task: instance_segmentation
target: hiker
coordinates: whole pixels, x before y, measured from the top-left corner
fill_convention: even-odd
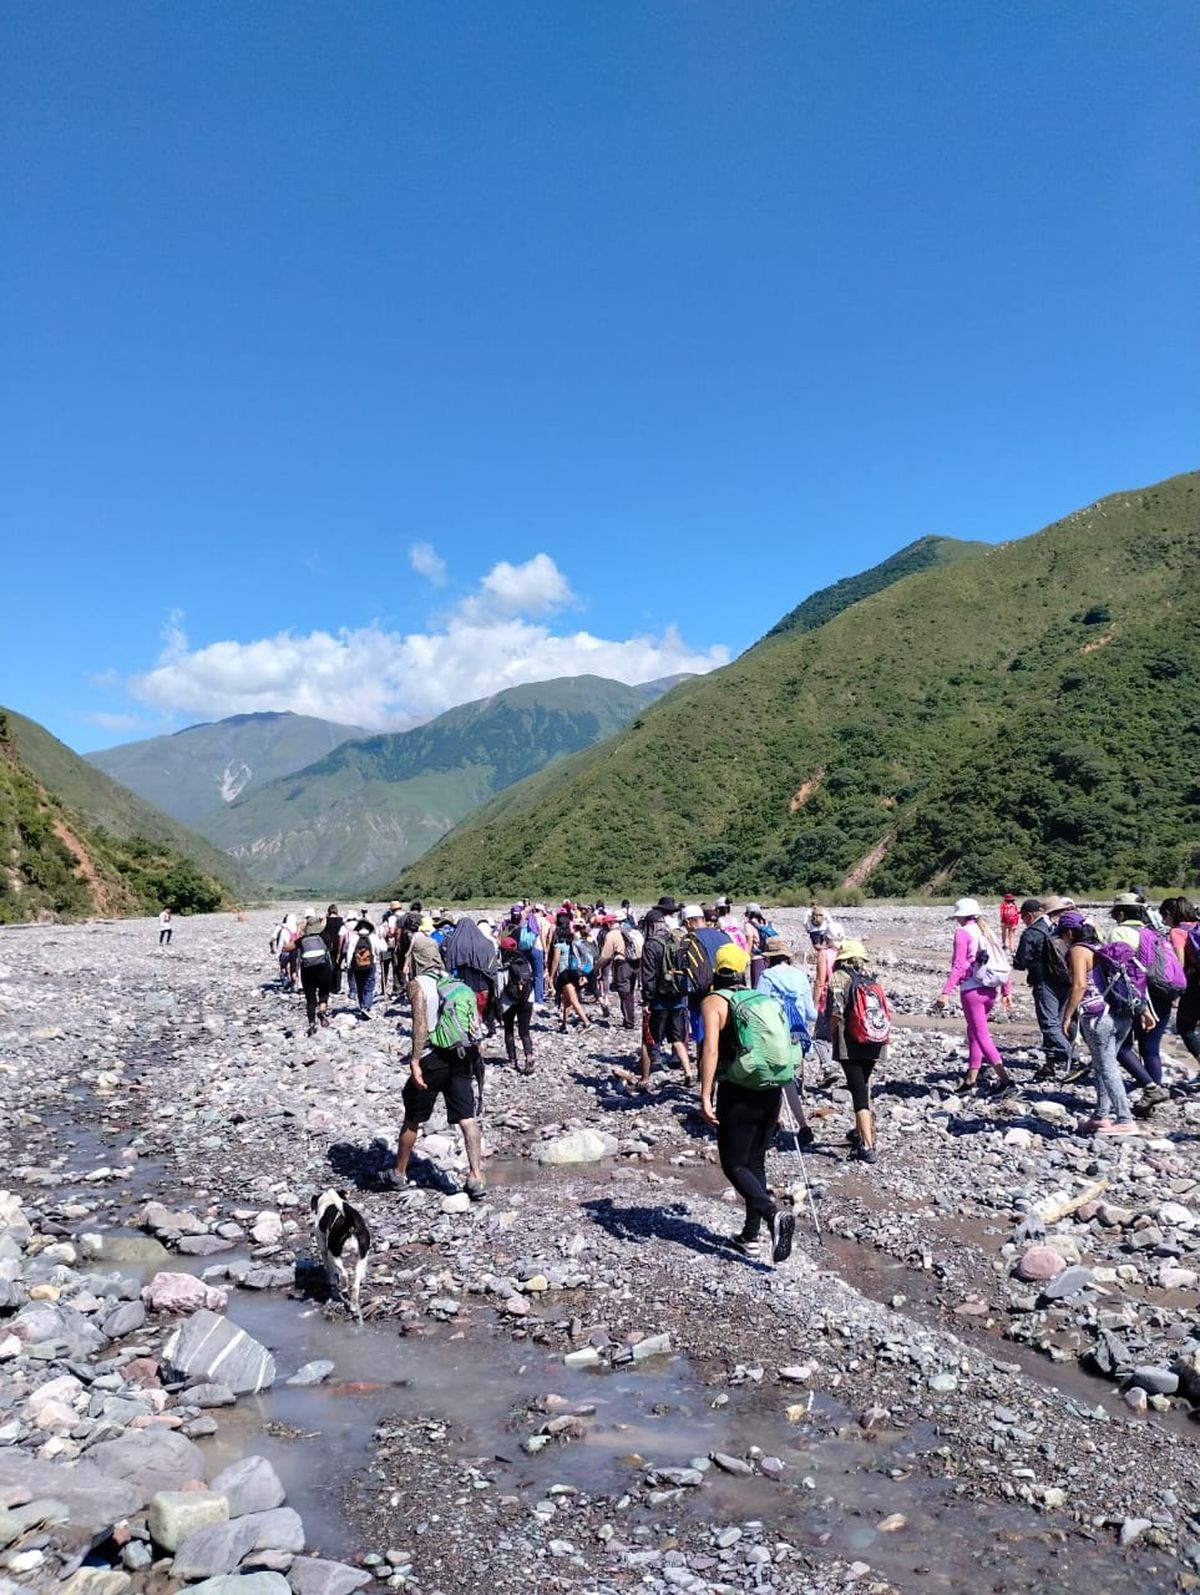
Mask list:
[[[780,1041],[791,1069],[795,1066],[782,1009],[773,997],[745,989],[750,955],[731,942],[719,948],[715,956],[712,988],[703,1005],[705,1039],[700,1056],[701,1110],[706,1122],[716,1127],[718,1152],[723,1174],[744,1201],[745,1215],[742,1230],[729,1243],[735,1251],[759,1259],[759,1236],[765,1223],[771,1237],[773,1262],[782,1263],[791,1253],[796,1222],[790,1209],[777,1209],[766,1181],[765,1156],[778,1122],[782,1095],[780,1078],[790,1077],[787,1067],[781,1069]],[[757,1026],[746,1005],[758,1005],[761,1027]]]
[[[546,945],[547,927],[538,911],[526,899],[512,906],[506,934],[517,942],[518,948],[530,960],[534,981],[534,1001],[540,1005],[544,1002],[545,993]]]
[[[509,1064],[520,1073],[532,1074],[534,1067],[534,1052],[531,1029],[534,999],[534,973],[530,951],[521,949],[516,938],[507,935],[500,942],[501,976],[497,991],[496,1008],[502,1020],[506,1054]],[[522,1045],[523,1063],[518,1063],[516,1041],[518,1033]]]
[[[300,979],[306,1005],[307,1033],[310,1037],[316,1033],[318,1018],[322,1027],[328,1026],[328,1004],[332,987],[333,967],[328,944],[324,934],[325,921],[319,916],[306,919],[297,939],[297,956]]]
[[[578,931],[569,914],[560,913],[557,917],[548,970],[550,982],[558,1001],[560,1012],[559,1032],[564,1035],[567,1031],[569,1015],[574,1014],[584,1030],[591,1027],[580,999],[580,987],[586,972],[583,966],[585,958]]]
[[[1032,897],[1020,904],[1020,918],[1024,927],[1013,957],[1013,969],[1024,972],[1033,997],[1035,1011],[1042,1039],[1043,1061],[1033,1077],[1039,1080],[1054,1079],[1067,1072],[1071,1054],[1071,1044],[1064,1032],[1062,1019],[1071,985],[1068,945],[1058,934],[1041,901]]]
[[[421,1128],[430,1119],[438,1096],[443,1096],[448,1123],[459,1128],[468,1162],[467,1195],[476,1201],[484,1194],[486,1183],[482,1168],[481,1132],[476,1101],[476,1085],[478,1080],[482,1099],[482,1068],[478,1040],[481,1030],[474,993],[460,981],[448,975],[441,961],[441,952],[429,935],[416,936],[408,954],[412,975],[407,988],[412,1018],[409,1076],[402,1093],[404,1116],[393,1172],[396,1183],[406,1182],[409,1161]]]
[[[357,920],[347,939],[348,994],[356,1000],[356,1013],[359,1020],[364,1021],[370,1018],[376,991],[377,975],[384,946],[383,941],[363,912]]]
[[[633,925],[627,925],[610,914],[610,921],[600,951],[600,963],[607,975],[611,991],[616,995],[621,1014],[622,1028],[635,1029],[637,1024],[636,999],[644,943],[642,933]]]
[[[1004,893],[999,909],[999,917],[1001,929],[1001,949],[1011,957],[1015,953],[1017,942],[1017,930],[1021,922],[1021,912],[1017,904],[1015,895],[1012,891]]]
[[[1145,904],[1135,891],[1116,895],[1110,910],[1116,928],[1112,938],[1130,946],[1147,975],[1148,1024],[1135,1024],[1118,1050],[1118,1062],[1142,1087],[1132,1109],[1138,1118],[1148,1117],[1155,1107],[1169,1100],[1170,1093],[1163,1085],[1161,1045],[1177,997],[1186,989],[1184,972],[1167,937],[1148,925]]]
[[[803,1061],[812,1047],[811,1028],[817,1016],[809,977],[804,969],[793,964],[792,955],[781,937],[776,935],[763,939],[762,950],[765,967],[757,989],[775,998],[781,1005],[787,1017],[792,1044],[796,1050],[797,1064],[795,1079],[783,1085],[784,1096],[798,1128],[798,1142],[801,1147],[812,1145],[816,1137],[807,1120],[803,1105]]]
[[[1177,1031],[1183,1044],[1193,1058],[1200,1062],[1200,922],[1200,914],[1192,901],[1185,896],[1179,895],[1163,901],[1160,911],[1168,929],[1168,938],[1183,969],[1186,983],[1184,991],[1180,997],[1176,1019]]]
[[[664,895],[655,907],[647,912],[642,925],[644,939],[640,974],[643,1008],[643,1026],[640,1056],[640,1087],[649,1089],[654,1049],[669,1046],[683,1072],[685,1084],[692,1085],[696,1079],[687,1048],[688,1013],[686,976],[679,959],[681,943],[678,925],[679,906],[672,897]]]
[[[747,948],[750,954],[749,981],[751,988],[756,988],[766,965],[762,954],[762,944],[766,936],[775,934],[774,927],[769,925],[760,904],[751,903],[746,906],[745,915],[745,931]]]
[[[491,921],[486,918],[477,923],[465,913],[441,942],[442,954],[447,969],[475,993],[480,1020],[486,1025],[488,1036],[494,1034],[494,1023],[491,1014],[494,991],[494,979],[498,964],[497,945],[490,933]]]
[[[323,928],[321,933],[330,957],[331,981],[331,994],[340,994],[342,970],[341,935],[344,923],[336,903],[331,903],[327,909]]]
[[[716,913],[694,904],[685,906],[682,913],[684,931],[681,956],[687,975],[687,1003],[691,1035],[698,1049],[703,1041],[702,1003],[711,988],[715,954],[719,947],[730,943],[730,936],[715,924]]]
[[[826,1002],[834,1057],[840,1062],[850,1093],[856,1123],[847,1136],[857,1160],[872,1166],[877,1161],[874,1118],[871,1103],[871,1077],[876,1064],[885,1058],[890,1034],[890,1019],[886,998],[874,974],[869,970],[867,949],[861,941],[850,939],[841,942],[827,990]]]
[[[979,903],[973,898],[960,898],[949,917],[956,921],[951,968],[942,991],[933,1004],[933,1013],[944,1013],[951,993],[958,991],[966,1023],[968,1050],[968,1070],[956,1089],[961,1096],[977,1090],[980,1071],[985,1060],[993,1068],[999,1089],[1004,1093],[1016,1089],[989,1031],[988,1020],[999,994],[1007,1011],[1011,1013],[1011,968],[983,917]]]
[[[818,1085],[820,1089],[830,1089],[842,1083],[842,1072],[834,1061],[826,1005],[826,997],[829,980],[836,962],[837,949],[824,920],[811,925],[809,935],[816,957],[815,977],[813,984],[813,1002],[818,1016],[812,1034],[812,1048],[821,1071]]]
[[[288,991],[295,991],[295,964],[293,950],[293,944],[297,926],[296,916],[289,911],[284,917],[272,936],[271,946],[278,959],[279,978]]]
[[[169,945],[171,941],[173,932],[172,917],[172,910],[167,906],[160,913],[158,917],[159,931],[159,946]]]
[[[835,942],[839,941],[845,933],[841,924],[837,921],[820,905],[814,901],[806,911],[802,926],[812,941],[814,930],[819,931],[825,939]]]
[[[1096,964],[1100,948],[1094,931],[1080,911],[1072,909],[1059,913],[1058,928],[1069,943],[1072,984],[1063,1020],[1068,1026],[1078,1010],[1081,1031],[1091,1055],[1097,1100],[1096,1113],[1080,1121],[1076,1128],[1082,1134],[1112,1136],[1137,1134],[1132,1112],[1122,1081],[1118,1053],[1128,1036],[1134,1018],[1120,1009]]]

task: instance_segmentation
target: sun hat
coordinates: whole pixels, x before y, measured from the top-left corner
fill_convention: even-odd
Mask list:
[[[428,936],[434,931],[434,922],[431,916],[425,915],[421,919],[417,928],[419,934]]]
[[[866,962],[868,954],[865,946],[861,940],[848,939],[839,944],[836,961],[838,963],[855,961],[860,962]]]
[[[962,918],[975,918],[980,916],[982,911],[977,900],[971,897],[966,897],[958,899],[953,910],[948,917],[957,919]]]
[[[686,920],[703,918],[703,910],[699,905],[693,904],[689,904],[684,907],[682,911],[682,919]]]
[[[745,911],[747,915],[755,914],[760,915],[763,913],[761,905],[755,902],[751,902],[746,905]]]
[[[748,951],[734,943],[726,943],[717,949],[714,958],[714,973],[730,973],[741,975],[747,971],[750,961]]]
[[[782,958],[790,958],[791,954],[781,936],[773,936],[765,939],[761,951],[763,957],[768,960]]]
[[[657,906],[662,913],[668,915],[678,912],[679,906],[673,897],[669,895],[665,895],[659,898]]]
[[[1021,905],[1021,912],[1024,914],[1041,914],[1044,909],[1044,905],[1040,899],[1028,898]]]
[[[389,903],[389,911],[395,912],[401,908],[401,902],[394,900]]]
[[[1144,901],[1135,893],[1131,891],[1116,893],[1111,905],[1112,909],[1123,908],[1141,909],[1145,907]]]
[[[1067,909],[1074,909],[1075,905],[1074,900],[1067,896],[1056,895],[1052,894],[1043,900],[1042,906],[1044,911],[1049,914],[1057,913]]]

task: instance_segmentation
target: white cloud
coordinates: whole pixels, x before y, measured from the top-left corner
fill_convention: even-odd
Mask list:
[[[727,662],[725,647],[693,648],[670,625],[660,634],[613,640],[582,631],[557,633],[532,616],[542,616],[572,601],[570,586],[549,557],[541,553],[523,565],[497,564],[439,628],[402,635],[378,625],[298,635],[289,631],[251,642],[221,641],[193,649],[188,644],[179,614],[170,616],[164,635],[165,648],[154,668],[129,682],[133,697],[168,713],[208,719],[246,712],[289,710],[380,729],[399,729],[436,715],[448,708],[517,684],[579,674],[595,674],[632,684],[682,672],[702,673]]]
[[[146,724],[145,718],[135,713],[122,713],[94,712],[84,716],[87,721],[113,733],[127,732],[142,729]]]
[[[443,586],[446,580],[447,568],[445,562],[437,553],[432,544],[426,541],[418,541],[409,547],[409,561],[413,570],[427,579],[433,586]]]

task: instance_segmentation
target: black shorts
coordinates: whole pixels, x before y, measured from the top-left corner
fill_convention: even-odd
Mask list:
[[[583,977],[578,970],[565,970],[559,972],[555,977],[555,994],[560,997],[567,986],[572,985],[578,988]]]
[[[649,1031],[653,1044],[660,1045],[667,1043],[686,1043],[688,1035],[688,1014],[686,1003],[676,1006],[666,1006],[652,1005],[647,1009]]]
[[[476,1117],[475,1078],[474,1068],[478,1053],[472,1050],[465,1058],[436,1052],[429,1053],[420,1061],[426,1088],[418,1088],[410,1076],[402,1090],[405,1124],[423,1126],[431,1117],[438,1095],[444,1095],[448,1122],[453,1125]]]

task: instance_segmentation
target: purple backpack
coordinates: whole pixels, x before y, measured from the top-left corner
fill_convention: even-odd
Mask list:
[[[1176,996],[1186,990],[1187,978],[1169,938],[1148,925],[1140,930],[1140,941],[1137,957],[1145,970],[1148,986]]]
[[[1124,941],[1115,941],[1094,947],[1092,974],[1095,989],[1113,1017],[1135,1019],[1148,1004],[1147,972],[1134,950]]]

